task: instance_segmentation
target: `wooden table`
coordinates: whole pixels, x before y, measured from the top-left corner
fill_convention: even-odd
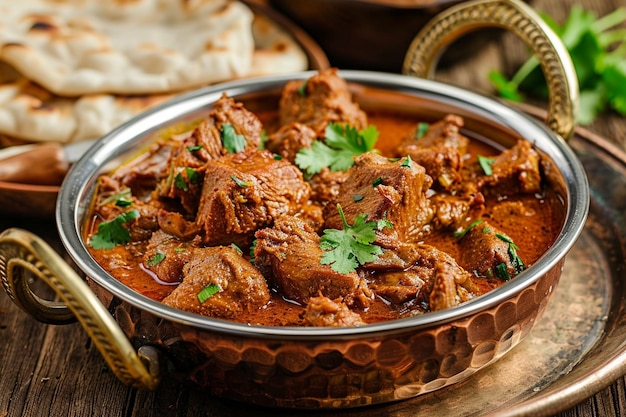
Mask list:
[[[232,414],[232,404],[211,399],[189,387],[166,380],[156,393],[147,393],[128,388],[120,383],[106,367],[102,358],[79,325],[55,326],[41,324],[32,319],[12,304],[4,292],[0,290],[0,417],[39,416],[173,416],[185,417]],[[485,75],[492,69],[500,69],[509,74],[527,58],[525,47],[511,37],[505,36],[502,40],[489,42],[472,58],[438,72],[436,78],[490,95],[491,89]],[[626,415],[625,377],[621,377],[616,382],[607,381],[607,387],[571,409],[561,412],[558,416],[597,416]],[[537,9],[548,12],[558,21],[562,21],[573,3],[578,3],[602,15],[616,8],[623,0],[537,0],[532,3]],[[613,114],[607,114],[598,119],[589,129],[626,149],[626,118]],[[0,229],[13,226],[42,231],[49,240],[54,241],[57,234],[51,219],[35,221],[31,219],[0,219]],[[282,415],[294,415],[289,413],[276,413]]]

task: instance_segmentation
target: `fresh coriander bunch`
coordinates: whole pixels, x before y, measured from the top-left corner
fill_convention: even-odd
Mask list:
[[[626,8],[620,8],[598,19],[594,13],[577,5],[572,7],[569,15],[563,25],[559,25],[547,14],[541,15],[544,20],[560,37],[568,50],[577,73],[580,91],[578,122],[582,125],[587,125],[593,122],[599,113],[612,110],[626,116],[626,28],[617,27],[626,21]],[[540,97],[547,97],[547,86],[537,59],[533,57],[521,66],[510,80],[498,71],[493,71],[488,75],[499,95],[510,100],[520,102],[525,99],[525,94]]]

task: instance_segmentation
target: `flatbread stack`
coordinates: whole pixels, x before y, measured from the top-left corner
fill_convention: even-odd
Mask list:
[[[4,143],[55,141],[65,143],[99,137],[143,110],[188,90],[235,78],[303,70],[308,64],[305,53],[287,32],[263,15],[256,15],[242,2],[226,0],[20,0],[1,2],[0,7],[0,135],[4,135]]]

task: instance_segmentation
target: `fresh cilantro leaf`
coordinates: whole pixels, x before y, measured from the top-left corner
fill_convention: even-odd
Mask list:
[[[501,233],[496,233],[496,237],[505,242],[508,243],[508,254],[512,264],[514,268],[515,273],[517,274],[521,272],[525,269],[525,265],[523,261],[516,252],[519,248],[513,241],[510,237]]]
[[[234,127],[230,124],[223,124],[221,128],[221,137],[223,145],[229,153],[236,153],[242,151],[246,146],[246,141],[244,136],[236,133]]]
[[[129,206],[132,204],[132,200],[129,200],[125,198],[120,198],[116,200],[115,204],[116,206],[124,208]]]
[[[497,71],[491,71],[489,74],[489,79],[496,89],[500,96],[512,101],[517,102],[522,102],[524,99],[523,95],[518,91],[518,85],[513,82],[508,80],[503,74]]]
[[[189,190],[189,187],[184,177],[181,173],[178,173],[175,177],[174,182],[174,186],[179,189],[185,192]]]
[[[231,246],[234,249],[241,255],[243,255],[243,252],[241,248],[235,243],[231,243],[230,247]]]
[[[156,254],[149,259],[146,263],[148,267],[154,266],[158,264],[164,260],[166,255],[160,252],[157,252]]]
[[[297,91],[299,96],[304,98],[305,97],[307,96],[307,91],[308,79],[302,82]]]
[[[511,279],[506,263],[502,262],[502,263],[497,264],[494,269],[495,269],[495,275],[502,280],[507,281]]]
[[[466,235],[470,230],[481,223],[482,223],[483,219],[477,219],[469,224],[465,229],[459,232],[455,232],[453,235],[457,238],[460,239]]]
[[[199,150],[203,148],[203,145],[197,145],[193,146],[188,146],[186,149],[190,152],[194,152]]]
[[[417,128],[415,134],[415,139],[420,139],[426,134],[430,127],[430,124],[425,122],[422,122],[418,123]]]
[[[98,205],[101,206],[105,205],[112,202],[116,202],[116,204],[118,200],[128,200],[131,196],[131,192],[130,188],[124,188],[119,192],[101,201]]]
[[[407,167],[411,170],[412,169],[412,165],[411,164],[412,161],[409,154],[406,158],[401,164],[402,167]]]
[[[240,187],[247,187],[253,184],[249,183],[251,182],[247,182],[242,180],[235,175],[233,174],[229,177]]]
[[[343,223],[343,230],[331,229],[325,229],[320,240],[320,248],[325,252],[320,262],[325,265],[330,265],[335,272],[346,274],[354,272],[358,266],[375,260],[382,252],[381,247],[373,243],[376,239],[376,231],[378,227],[377,221],[366,221],[368,215],[362,214],[357,216],[352,227],[347,222],[344,213],[340,205],[338,203],[337,208]]]
[[[580,92],[579,123],[585,125],[592,123],[600,112],[612,110],[626,116],[626,29],[622,28],[626,20],[626,8],[621,7],[600,18],[578,5],[574,5],[562,26],[557,23],[549,16],[543,13],[542,18],[560,37],[568,50],[576,71]],[[517,70],[510,80],[497,71],[491,72],[489,77],[499,95],[514,100],[523,98],[519,92],[523,91],[538,97],[547,97],[547,90],[545,81],[537,59],[533,56]]]
[[[318,141],[313,142],[311,147],[301,149],[297,154],[295,160],[297,166],[309,175],[317,174],[325,167],[329,167],[331,171],[347,171],[354,163],[354,157],[358,156],[373,149],[379,134],[378,130],[375,126],[371,125],[360,131],[353,127],[348,125],[343,125],[336,123],[330,123],[326,126],[324,142]]]
[[[309,148],[302,148],[296,155],[295,161],[297,166],[309,175],[318,174],[324,167],[328,167],[333,164],[335,157],[335,151],[320,141],[314,141]]]
[[[124,244],[130,242],[130,232],[127,228],[123,226],[124,223],[132,221],[140,216],[139,211],[135,210],[130,210],[132,211],[122,213],[110,221],[99,223],[97,233],[92,236],[89,242],[91,247],[95,249],[110,249],[119,244]]]
[[[480,166],[484,173],[489,176],[493,174],[492,168],[492,164],[493,164],[495,160],[494,158],[486,157],[482,155],[477,155],[477,159]]]
[[[201,177],[197,170],[193,169],[194,168],[185,167],[184,171],[185,175],[182,174],[182,172],[178,173],[175,177],[174,182],[175,187],[185,192],[189,190],[189,184],[197,184],[201,181]]]
[[[265,145],[269,139],[269,137],[266,131],[264,130],[262,130],[260,136],[260,142],[258,148],[259,150],[263,150],[265,149]]]
[[[219,285],[212,283],[202,289],[197,295],[198,301],[202,304],[214,295],[221,291],[221,289]]]

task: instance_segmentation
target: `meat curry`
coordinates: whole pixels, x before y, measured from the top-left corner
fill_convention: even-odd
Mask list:
[[[223,94],[204,119],[188,131],[157,140],[151,148],[109,174],[100,176],[85,239],[94,258],[113,276],[132,289],[175,308],[215,318],[228,319],[252,325],[285,326],[357,326],[450,308],[496,288],[531,266],[555,240],[562,225],[564,205],[544,179],[545,160],[529,141],[521,139],[509,149],[497,149],[463,131],[464,119],[451,113],[432,123],[390,111],[364,111],[353,98],[346,82],[331,68],[304,80],[293,80],[284,86],[277,109],[251,112],[243,103]]]

